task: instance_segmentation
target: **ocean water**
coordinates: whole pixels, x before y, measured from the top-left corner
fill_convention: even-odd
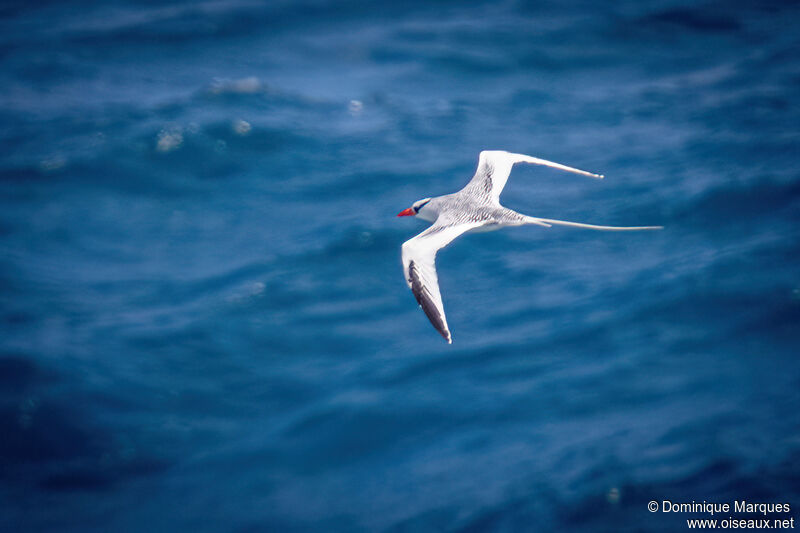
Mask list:
[[[792,511],[768,516],[800,520],[800,47],[798,4],[754,1],[486,2],[225,1],[175,2],[114,0],[107,2],[5,2],[0,9],[0,530],[12,532],[341,532],[682,531],[696,514],[648,512],[648,501],[789,503]],[[454,341],[449,347],[432,328],[403,281],[399,246],[426,226],[395,214],[420,198],[453,192],[467,183],[482,149],[514,150],[607,175],[603,182],[532,166],[515,166],[502,201],[525,214],[600,224],[666,226],[662,232],[614,233],[528,227],[462,237],[438,255],[440,282]]]

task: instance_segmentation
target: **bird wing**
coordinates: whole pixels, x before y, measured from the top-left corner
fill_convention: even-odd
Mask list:
[[[475,174],[464,189],[470,189],[475,193],[489,196],[495,202],[499,203],[499,197],[508,179],[512,166],[516,163],[522,162],[546,166],[595,178],[601,179],[603,176],[534,157],[521,154],[510,153],[505,151],[482,151],[479,155],[478,167]]]
[[[418,303],[432,324],[448,343],[453,343],[447,323],[439,288],[438,279],[435,266],[435,259],[437,252],[462,234],[483,224],[482,222],[474,222],[451,225],[437,221],[423,232],[405,242],[402,246],[402,259],[405,278]]]

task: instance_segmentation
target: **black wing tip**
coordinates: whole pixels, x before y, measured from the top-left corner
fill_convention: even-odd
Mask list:
[[[434,325],[435,327],[440,334],[448,344],[452,344],[452,338],[451,333],[447,327],[448,326],[444,326],[444,327],[440,329],[435,323]]]
[[[429,318],[436,329],[440,334],[444,338],[448,344],[452,344],[452,337],[450,331],[445,327],[441,328],[432,320],[429,315]],[[424,306],[422,310],[425,310]],[[428,314],[426,310],[426,315]]]
[[[411,260],[408,267],[409,277],[412,292],[420,306],[433,326],[448,343],[452,345],[452,338],[449,330],[445,322],[443,313],[440,313],[428,291],[420,280],[415,262]]]

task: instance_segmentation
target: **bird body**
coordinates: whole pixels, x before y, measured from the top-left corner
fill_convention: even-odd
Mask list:
[[[435,265],[436,253],[462,234],[472,232],[493,231],[507,226],[534,225],[546,227],[561,225],[599,230],[618,231],[661,229],[661,226],[641,226],[633,227],[601,226],[527,216],[502,206],[498,198],[506,183],[513,165],[520,162],[543,165],[599,179],[603,176],[534,157],[502,151],[481,151],[478,166],[475,174],[468,184],[458,192],[437,197],[421,199],[397,216],[413,216],[431,222],[431,226],[402,245],[402,262],[406,281],[417,301],[433,325],[449,344],[453,341],[447,322],[441,297]]]

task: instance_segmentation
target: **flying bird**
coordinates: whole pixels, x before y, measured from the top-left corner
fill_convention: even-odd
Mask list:
[[[413,216],[433,223],[429,227],[402,245],[402,260],[405,279],[417,301],[434,327],[448,343],[452,343],[452,337],[446,319],[435,266],[436,253],[464,233],[492,231],[508,226],[534,225],[548,227],[559,225],[609,231],[661,230],[663,226],[641,226],[631,227],[603,226],[526,216],[500,205],[499,198],[515,163],[529,163],[546,166],[598,179],[603,176],[534,157],[502,151],[482,151],[479,155],[478,167],[474,176],[465,187],[456,193],[419,200],[396,216]]]

